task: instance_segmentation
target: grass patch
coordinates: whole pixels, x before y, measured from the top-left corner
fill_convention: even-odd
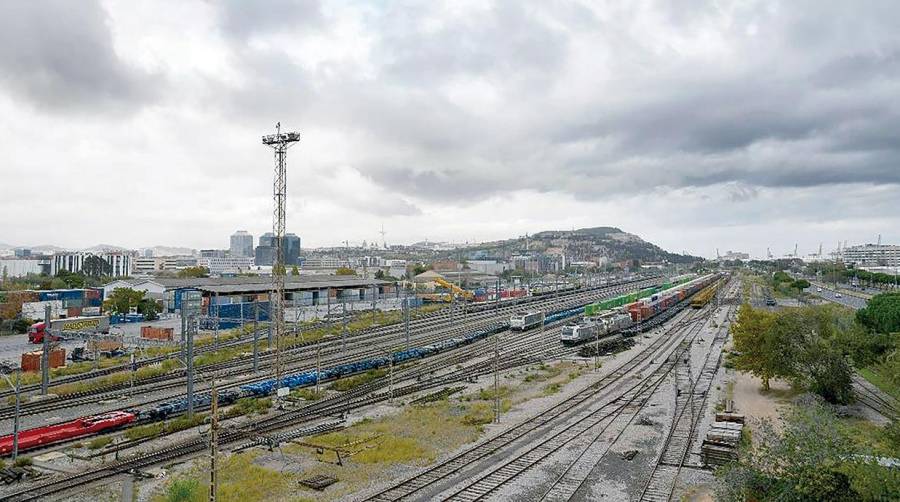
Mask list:
[[[14,463],[15,466],[20,467],[30,466],[33,465],[33,461],[31,457],[17,457],[17,458]]]
[[[162,435],[174,433],[203,424],[207,416],[206,414],[196,414],[191,418],[185,416],[179,417],[167,422],[160,422],[141,426],[133,427],[124,432],[124,436],[128,439],[134,441],[142,439],[158,437]]]
[[[325,397],[326,393],[324,390],[320,390],[317,394],[314,388],[299,388],[291,391],[291,396],[309,401],[315,401]]]
[[[219,461],[217,500],[224,502],[242,502],[264,500],[313,500],[296,498],[298,475],[267,469],[253,462],[259,453],[251,452],[221,457]],[[197,460],[189,475],[176,478],[166,485],[164,492],[152,498],[153,502],[200,502],[208,500],[208,487],[206,480],[208,475],[205,471],[208,460]]]
[[[881,371],[881,369],[876,365],[858,370],[859,373],[862,377],[882,391],[900,401],[900,387]]]
[[[495,393],[493,386],[479,390],[479,392],[473,398],[480,400],[493,401],[498,394],[501,399],[508,398],[512,394],[513,390],[509,387],[504,385],[498,387],[498,391]]]
[[[889,457],[895,457],[900,449],[900,434],[898,434],[900,427],[896,423],[885,426],[879,426],[868,420],[856,418],[841,418],[837,420],[838,430],[862,451],[869,452],[873,455]]]
[[[267,414],[272,406],[272,398],[242,398],[237,401],[237,403],[229,409],[225,416],[229,418],[246,415],[263,414]]]
[[[558,393],[562,387],[561,383],[555,382],[557,383],[551,383],[545,386],[542,391],[542,395],[549,396]]]
[[[108,437],[97,437],[88,442],[87,447],[91,450],[97,450],[102,448],[108,445],[112,442],[112,438]]]
[[[384,376],[388,373],[388,369],[373,369],[361,374],[340,379],[332,383],[330,387],[335,390],[345,392]]]

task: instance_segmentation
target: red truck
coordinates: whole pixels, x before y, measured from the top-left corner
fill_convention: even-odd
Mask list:
[[[55,332],[89,332],[108,333],[110,324],[108,316],[93,316],[91,317],[77,317],[51,320],[51,330]],[[42,344],[45,332],[45,322],[33,323],[28,332],[28,339],[30,343],[37,344]],[[57,341],[61,338],[55,334],[51,336],[51,341]]]

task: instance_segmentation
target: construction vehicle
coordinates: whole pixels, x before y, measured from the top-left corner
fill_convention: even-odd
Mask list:
[[[461,288],[437,276],[434,280],[437,284],[452,291],[457,297],[461,296],[468,300],[474,299],[474,293],[470,291]]]

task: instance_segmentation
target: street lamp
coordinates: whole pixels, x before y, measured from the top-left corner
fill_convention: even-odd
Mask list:
[[[15,389],[15,411],[14,420],[13,443],[12,458],[15,462],[18,454],[19,424],[20,410],[20,382],[21,368],[15,368],[2,373],[5,380],[6,380],[10,387]],[[15,371],[16,375],[15,386],[8,377],[8,371]],[[45,331],[45,338],[47,335]]]

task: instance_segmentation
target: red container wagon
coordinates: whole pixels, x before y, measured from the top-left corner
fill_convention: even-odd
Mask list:
[[[136,417],[133,413],[120,411],[114,411],[104,414],[80,418],[73,421],[55,425],[30,429],[19,432],[18,447],[20,451],[31,449],[67,440],[95,434],[120,427],[135,421]],[[0,455],[7,455],[11,453],[13,448],[13,434],[0,437]]]

